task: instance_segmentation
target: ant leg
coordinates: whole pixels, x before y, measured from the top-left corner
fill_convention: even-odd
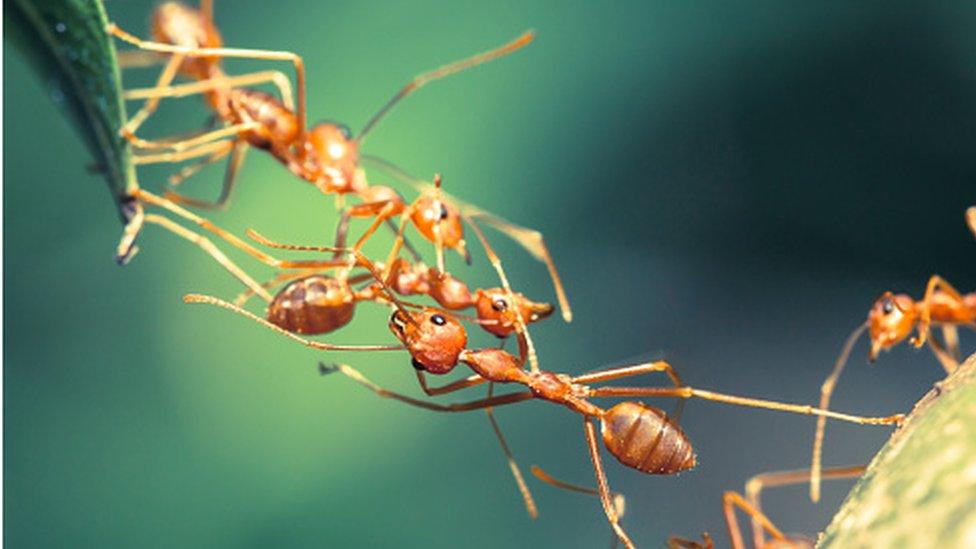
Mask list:
[[[674,368],[667,361],[656,361],[652,362],[636,364],[592,372],[572,378],[573,383],[586,384],[611,380],[664,371],[675,387],[681,387],[683,383]],[[675,423],[679,423],[687,400],[678,398],[674,410],[670,417]]]
[[[929,334],[931,319],[931,302],[936,291],[940,289],[955,301],[962,303],[964,299],[961,294],[944,279],[937,275],[933,275],[928,281],[925,294],[921,304],[921,313],[918,325],[918,335],[912,341],[915,347],[919,348],[923,346]]]
[[[526,484],[520,468],[519,467],[494,416],[492,407],[485,408],[488,419],[506,457],[509,467],[514,478],[530,518],[535,519],[538,515],[537,507],[532,496],[531,492]],[[493,398],[493,383],[489,383],[487,399]]]
[[[168,180],[169,186],[177,186],[181,184],[187,179],[195,175],[204,168],[209,165],[217,162],[227,156],[234,148],[228,149],[223,149],[219,150],[208,157],[198,161],[188,166],[183,167],[176,173],[169,176]]]
[[[821,387],[821,395],[819,407],[823,409],[829,409],[830,400],[840,375],[848,360],[853,347],[864,331],[868,328],[868,324],[864,323],[853,331],[848,337],[842,347],[841,351],[836,360],[831,374],[826,378]],[[810,500],[815,503],[820,500],[820,483],[821,475],[823,442],[825,434],[826,418],[822,416],[817,418],[812,453],[810,484]]]
[[[959,365],[958,359],[954,357],[951,351],[947,350],[934,338],[929,338],[927,343],[928,343],[931,350],[945,370],[948,375],[954,372]],[[956,345],[958,345],[958,339],[956,339]],[[958,334],[956,334],[956,338],[958,338]],[[957,346],[955,350],[959,350]]]
[[[226,89],[255,86],[266,83],[271,83],[276,87],[281,97],[282,104],[290,111],[294,111],[294,105],[293,92],[290,81],[283,72],[273,71],[262,71],[233,76],[225,75],[187,83],[172,85],[168,84],[147,88],[136,88],[123,91],[124,100],[147,99],[180,98],[206,93],[215,89]]]
[[[145,222],[156,224],[197,245],[207,253],[219,264],[249,288],[270,302],[271,296],[259,284],[228,258],[211,242],[203,236],[188,230],[165,217],[154,214],[145,214]]]
[[[184,204],[207,209],[221,209],[225,207],[235,187],[240,169],[245,159],[249,145],[244,139],[238,139],[233,142],[230,152],[230,157],[219,197],[213,202],[197,200],[185,197],[169,189],[164,193],[164,197],[176,203]],[[199,164],[194,173],[207,164],[214,162],[227,155],[225,151],[214,155]],[[185,176],[185,172],[181,171],[180,176]],[[172,185],[175,176],[170,181]]]
[[[177,153],[190,150],[196,147],[218,141],[231,136],[237,136],[242,133],[260,127],[259,123],[251,121],[225,127],[198,135],[188,139],[173,141],[147,141],[133,136],[130,140],[134,148],[142,150],[166,150]],[[137,158],[145,159],[150,155],[145,155]],[[224,141],[220,141],[221,144],[228,143]]]
[[[430,387],[427,383],[426,377],[423,371],[416,370],[418,381],[424,393],[429,396],[435,396],[442,395],[485,383],[487,380],[476,374],[470,376],[447,384],[439,387]]]
[[[336,364],[330,366],[320,363],[320,372],[327,373],[337,371],[350,378],[382,397],[389,398],[414,406],[432,411],[443,412],[462,412],[500,406],[530,400],[535,398],[534,394],[528,391],[495,396],[488,399],[483,399],[459,403],[442,404],[421,400],[388,390],[374,383],[357,370],[345,364]]]
[[[710,535],[705,531],[702,535],[702,544],[696,541],[674,536],[669,537],[667,541],[667,545],[669,549],[714,549],[714,542]]]
[[[164,57],[154,52],[139,50],[131,50],[129,51],[118,51],[116,54],[116,59],[120,69],[143,68],[161,65],[164,61]]]
[[[473,219],[466,216],[463,216],[475,232],[482,245],[488,257],[491,264],[496,271],[515,313],[516,325],[516,329],[518,333],[523,334],[528,353],[528,357],[531,371],[534,373],[539,373],[538,359],[534,344],[528,331],[526,323],[519,310],[519,308],[514,306],[516,302],[514,295],[500,260],[497,256],[492,248],[488,243],[484,233]]]
[[[321,350],[366,351],[384,351],[403,350],[404,346],[368,345],[334,345],[306,339],[284,329],[246,310],[215,297],[201,294],[186,294],[183,298],[184,303],[191,304],[205,304],[215,306],[229,310],[250,319],[279,334],[310,348]]]
[[[795,470],[793,471],[785,471],[762,473],[751,478],[745,484],[746,499],[757,511],[761,512],[761,493],[764,488],[785,486],[807,482],[811,477],[812,470]],[[822,471],[822,479],[840,479],[856,477],[862,475],[866,469],[865,465],[829,468]],[[761,547],[765,545],[763,529],[758,520],[753,520],[754,547]]]
[[[617,536],[627,549],[635,549],[634,545],[620,525],[618,517],[613,505],[611,494],[603,468],[596,436],[596,429],[590,417],[584,416],[584,430],[590,457],[597,479],[600,499],[609,522]]]
[[[176,46],[149,41],[144,41],[133,35],[124,31],[114,23],[109,23],[105,30],[110,34],[141,49],[155,52],[181,54],[190,57],[225,57],[288,61],[293,64],[296,72],[297,102],[298,132],[300,136],[306,133],[306,100],[304,63],[301,57],[295,53],[283,51],[257,50],[234,48],[196,48]]]
[[[945,343],[945,348],[951,357],[957,362],[960,360],[959,343],[959,339],[957,326],[951,324],[947,324],[942,326],[944,345]]]
[[[599,491],[596,489],[577,485],[556,478],[534,464],[531,468],[531,473],[540,480],[557,488],[575,492],[599,497]],[[623,518],[626,507],[626,501],[624,495],[618,492],[612,492],[613,506],[618,518]]]
[[[750,516],[753,522],[758,524],[780,543],[787,540],[786,536],[758,509],[752,505],[736,492],[726,491],[723,496],[723,509],[730,538],[733,549],[744,549],[745,547],[738,521],[735,515],[735,507],[739,508]],[[756,540],[756,547],[761,547]]]
[[[596,489],[577,485],[555,478],[536,465],[531,465],[531,473],[543,482],[560,489],[589,495],[599,497],[601,493]],[[613,507],[618,519],[623,519],[626,509],[626,500],[623,494],[618,492],[612,492]],[[616,546],[618,539],[616,535],[613,535],[610,547],[612,549]]]
[[[337,248],[345,248],[349,227],[351,220],[350,210],[347,208],[342,211],[336,227],[336,232],[334,240],[334,246]]]
[[[599,371],[581,375],[572,378],[572,382],[583,384],[606,381],[629,377],[656,372],[664,371],[676,388],[683,385],[679,376],[672,366],[667,361],[655,361],[653,362],[636,364]]]
[[[394,242],[385,264],[383,275],[385,281],[389,277],[394,263],[402,247],[405,240],[404,234],[407,225],[416,207],[416,202],[409,205],[401,214],[401,218]]]
[[[534,32],[528,31],[512,41],[492,50],[457,61],[428,72],[418,75],[402,88],[385,104],[378,110],[364,126],[355,139],[361,144],[369,132],[398,102],[418,89],[431,82],[509,54],[529,44],[534,38]]]
[[[119,265],[126,265],[138,252],[138,247],[134,244],[144,225],[145,217],[144,209],[141,204],[135,200],[130,200],[123,207],[127,221],[121,238],[116,250],[116,260]]]
[[[352,248],[353,250],[360,251],[368,240],[385,221],[394,215],[397,203],[393,201],[386,201],[382,208],[376,215],[375,219],[357,241]],[[377,206],[382,203],[376,203]]]
[[[119,131],[120,135],[131,141],[135,137],[134,134],[147,118],[157,110],[160,99],[155,97],[148,99],[138,111],[123,126]],[[180,55],[173,55],[167,63],[163,71],[160,75],[156,83],[156,87],[161,87],[168,86],[176,76],[179,68],[184,60],[184,56]]]
[[[179,206],[172,202],[140,188],[133,191],[132,197],[145,203],[160,207],[174,214],[195,224],[201,228],[217,236],[266,265],[279,269],[324,269],[345,266],[348,262],[344,260],[306,261],[288,261],[280,260],[262,252],[230,233],[218,227],[211,222]]]
[[[688,386],[680,387],[602,387],[589,389],[587,397],[661,397],[696,398],[733,405],[749,407],[807,415],[823,416],[837,420],[864,425],[900,425],[905,418],[904,414],[877,417],[873,416],[861,416],[836,412],[813,407],[809,405],[801,405],[725,394],[707,390],[698,389]]]
[[[137,155],[133,155],[133,163],[137,165],[160,163],[177,163],[186,160],[214,154],[223,151],[229,151],[233,144],[233,140],[225,140],[205,144],[192,149],[176,152],[170,152],[155,154]]]
[[[976,206],[972,206],[968,208],[966,213],[967,223],[970,229],[976,237]]]
[[[443,193],[444,198],[456,206],[468,217],[477,218],[490,225],[516,242],[538,260],[546,264],[565,322],[572,322],[572,312],[562,282],[550,253],[540,232],[514,224],[500,217],[461,200],[447,193]],[[369,163],[396,179],[422,192],[429,191],[432,187],[425,182],[417,179],[391,162],[376,156],[364,155],[360,158],[364,163]]]
[[[283,272],[279,273],[273,278],[260,284],[261,287],[268,290],[284,282],[303,278],[313,273],[315,271],[296,271],[294,272]],[[255,295],[254,291],[249,288],[236,297],[233,303],[235,306],[242,307]]]

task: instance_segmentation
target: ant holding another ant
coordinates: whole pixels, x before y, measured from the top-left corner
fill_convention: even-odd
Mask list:
[[[605,410],[590,401],[594,398],[660,397],[697,398],[731,404],[809,415],[816,415],[862,424],[898,424],[904,416],[862,417],[806,406],[724,394],[683,385],[671,365],[663,361],[638,364],[573,376],[548,371],[530,372],[522,369],[527,360],[526,340],[522,332],[516,331],[519,350],[518,357],[498,348],[467,349],[467,332],[458,320],[445,311],[428,307],[412,313],[384,287],[395,308],[389,323],[390,330],[410,354],[421,387],[427,395],[439,395],[489,383],[489,397],[461,403],[441,404],[415,398],[381,388],[349,365],[339,364],[325,368],[346,375],[381,396],[433,411],[456,412],[484,409],[536,399],[561,405],[582,416],[585,437],[598,485],[601,502],[610,525],[626,547],[634,547],[632,542],[619,524],[600,455],[595,422],[600,423],[604,447],[624,465],[649,474],[674,474],[695,467],[696,458],[688,437],[663,411],[636,401],[625,401]],[[215,305],[237,312],[309,347],[327,350],[332,347],[299,337],[231,304],[209,296],[191,294],[184,297],[185,302]],[[654,372],[665,372],[671,379],[674,387],[590,387],[592,383],[621,379]],[[467,365],[475,374],[440,387],[428,387],[424,374],[445,375],[459,364]],[[526,391],[497,395],[490,394],[494,383],[522,385]]]

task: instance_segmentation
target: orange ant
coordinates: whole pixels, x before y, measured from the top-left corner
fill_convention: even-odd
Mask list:
[[[753,548],[758,549],[814,549],[813,539],[800,535],[786,535],[774,525],[761,509],[760,496],[763,488],[785,486],[808,482],[811,476],[811,470],[796,470],[766,473],[752,477],[745,485],[745,495],[732,491],[726,491],[723,495],[723,509],[732,549],[744,549],[745,545],[736,514],[736,507],[751,517],[753,529]],[[668,539],[668,548],[673,549],[713,549],[714,541],[708,533],[703,533],[701,543],[675,536]],[[865,466],[831,468],[822,472],[825,479],[842,479],[860,476],[865,470]],[[772,537],[769,541],[764,537],[767,533]]]
[[[445,308],[465,308],[474,305],[484,328],[497,336],[505,337],[515,330],[525,335],[530,367],[534,372],[538,371],[538,359],[534,344],[527,330],[527,323],[547,318],[553,312],[550,305],[533,302],[513,291],[500,261],[474,218],[462,213],[451,215],[426,215],[432,207],[435,212],[449,211],[440,201],[426,202],[424,195],[404,210],[394,246],[391,251],[381,278],[385,281],[402,280],[409,286],[401,288],[405,293],[419,293],[426,282],[428,293]],[[457,279],[444,272],[442,254],[438,254],[439,266],[436,272],[427,271],[427,276],[417,280],[400,276],[406,263],[397,256],[404,240],[403,235],[407,219],[411,219],[422,234],[432,233],[440,253],[444,244],[451,245],[464,241],[458,238],[462,231],[461,221],[462,217],[475,232],[502,284],[502,289],[478,291],[473,301],[466,287]],[[342,246],[329,247],[288,245],[271,241],[253,231],[248,231],[250,237],[267,246],[280,249],[311,251],[327,251],[342,250]],[[396,202],[386,202],[381,213],[350,250],[359,255],[361,248],[384,220],[386,214],[394,210]],[[425,215],[416,216],[407,214],[410,210],[419,211]],[[436,176],[435,181],[439,191],[440,177]],[[498,295],[503,292],[505,299],[498,299]],[[447,231],[440,227],[447,222]],[[445,232],[449,237],[445,243]],[[346,271],[340,278],[348,276]]]
[[[854,345],[866,330],[870,338],[869,360],[873,362],[882,350],[888,350],[908,338],[916,328],[918,334],[909,340],[917,349],[928,343],[930,348],[947,373],[951,374],[959,365],[958,326],[976,327],[976,293],[963,295],[937,274],[929,279],[923,299],[915,302],[909,295],[886,292],[876,300],[869,312],[866,322],[854,330],[846,340],[831,372],[822,385],[820,407],[827,409],[836,384]],[[825,425],[823,421],[818,419],[812,454],[810,496],[813,502],[819,501],[821,460]],[[929,335],[932,323],[942,328],[944,344]]]
[[[387,295],[396,307],[389,322],[389,328],[410,354],[421,387],[428,396],[445,394],[485,383],[489,383],[489,396],[479,400],[446,405],[418,399],[388,390],[377,385],[351,366],[338,363],[326,371],[339,371],[381,396],[433,411],[456,412],[484,409],[538,398],[563,406],[583,416],[584,432],[599,488],[601,502],[610,525],[626,547],[634,545],[619,524],[603,468],[594,421],[600,421],[604,446],[621,464],[649,474],[674,474],[694,467],[696,459],[687,435],[661,410],[635,401],[624,401],[606,410],[589,401],[594,397],[654,397],[699,398],[724,403],[826,417],[862,424],[897,424],[903,419],[902,415],[886,417],[860,417],[812,407],[730,395],[685,386],[669,363],[660,361],[608,369],[573,377],[548,371],[531,372],[523,369],[527,359],[528,350],[524,332],[516,331],[519,350],[518,357],[498,348],[467,349],[467,333],[460,322],[445,311],[427,307],[412,314],[387,289]],[[232,310],[309,347],[327,350],[332,347],[304,339],[229,303],[210,296],[191,294],[184,297],[184,302],[209,304]],[[674,387],[589,387],[590,383],[620,379],[653,372],[664,372],[672,380]],[[424,373],[442,375],[451,372],[459,363],[468,366],[475,374],[440,387],[428,387]],[[527,391],[494,396],[492,390],[494,383],[512,383],[524,386]],[[531,499],[523,485],[519,483],[528,507]],[[514,461],[504,444],[510,463]]]
[[[457,310],[474,307],[477,315],[474,320],[487,331],[502,339],[520,329],[520,320],[531,323],[546,319],[553,311],[553,305],[531,301],[520,293],[510,293],[505,288],[477,289],[473,295],[464,282],[450,275],[428,267],[412,268],[404,259],[397,259],[390,275],[381,274],[378,270],[354,277],[343,274],[337,277],[303,271],[278,277],[268,287],[277,282],[291,281],[278,292],[268,304],[267,321],[288,331],[301,334],[322,334],[329,333],[351,322],[356,303],[363,301],[387,302],[384,291],[392,291],[400,295],[423,294],[431,297],[445,308]],[[247,230],[248,236],[261,244],[278,249],[328,251],[351,255],[355,260],[345,265],[380,269],[362,255],[357,248],[297,246],[277,243],[252,230]],[[375,278],[374,282],[358,290],[353,289],[352,284]],[[252,294],[244,293],[234,303],[241,307]],[[419,309],[419,305],[400,302]],[[335,266],[341,266],[340,260],[334,260]]]
[[[173,54],[154,88],[126,92],[127,99],[145,98],[149,101],[122,131],[136,146],[149,149],[167,148],[170,152],[136,157],[136,163],[176,162],[199,156],[209,157],[177,175],[174,183],[233,152],[220,198],[213,205],[223,205],[229,196],[248,145],[267,150],[298,176],[308,180],[327,193],[357,194],[364,202],[349,209],[339,227],[342,234],[349,217],[379,216],[385,220],[404,212],[403,200],[389,187],[367,185],[359,161],[359,147],[371,129],[403,98],[430,82],[514,52],[532,41],[534,33],[528,32],[509,44],[420,75],[400,90],[367,123],[355,139],[340,125],[324,122],[306,132],[304,65],[300,56],[287,52],[225,48],[213,22],[213,1],[205,0],[198,11],[177,3],[166,3],[154,12],[153,33],[158,42],[145,42],[110,23],[107,31],[145,51]],[[185,140],[154,143],[135,138],[133,132],[156,107],[162,97],[187,95],[205,92],[208,103],[230,126]],[[418,199],[408,210],[408,216],[427,239],[453,247],[466,256],[457,207],[441,201],[438,191]],[[226,78],[219,66],[221,56],[292,61],[296,71],[298,106],[296,113],[286,104],[255,90],[232,88],[270,80],[278,83],[284,100],[290,96],[283,84],[288,79],[275,71]],[[486,212],[469,208],[466,215],[480,218],[510,236],[548,266],[566,322],[571,320],[571,311],[552,259],[539,233],[512,224]],[[139,227],[133,223],[120,246],[120,256],[127,255],[126,246],[132,246]],[[169,85],[178,72],[202,81],[176,86]],[[166,198],[202,206],[207,205],[169,192]],[[438,269],[443,272],[443,258],[438,245]],[[387,169],[396,169],[377,158],[371,159]]]

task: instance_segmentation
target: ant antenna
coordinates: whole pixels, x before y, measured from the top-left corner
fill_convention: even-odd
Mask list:
[[[828,409],[831,396],[840,375],[847,362],[854,345],[867,328],[869,323],[865,322],[854,330],[848,337],[844,344],[831,373],[823,383],[821,389],[821,397],[819,407],[823,409]],[[810,497],[813,502],[818,502],[820,498],[820,493],[822,462],[822,449],[825,432],[826,416],[819,416],[817,420],[815,435],[812,453],[812,459],[810,479]]]
[[[403,315],[407,317],[408,322],[416,326],[417,324],[412,315],[408,312],[405,304],[399,300],[383,278],[382,274],[372,261],[359,251],[351,248],[344,248],[325,246],[296,245],[281,243],[271,240],[250,228],[244,233],[250,238],[263,245],[273,248],[300,251],[308,251],[332,253],[346,253],[353,256],[357,264],[365,267],[379,284],[386,296]]]
[[[342,345],[328,344],[310,340],[303,338],[283,329],[252,313],[235,305],[212,296],[199,294],[188,294],[183,297],[184,304],[207,304],[217,306],[239,314],[248,318],[272,330],[305,346],[320,350],[357,351],[389,351],[406,349],[401,345],[396,346],[384,345]]]
[[[358,134],[354,140],[360,143],[364,142],[366,136],[381,119],[401,100],[428,83],[509,54],[529,44],[535,37],[535,32],[531,30],[523,33],[520,37],[500,47],[441,67],[417,76],[409,83],[398,91],[394,96],[375,113]]]

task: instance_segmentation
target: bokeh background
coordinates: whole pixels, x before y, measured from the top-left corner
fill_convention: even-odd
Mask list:
[[[373,133],[366,148],[426,177],[442,171],[449,191],[546,233],[577,314],[570,326],[553,319],[533,330],[544,367],[571,374],[639,358],[667,357],[691,384],[733,393],[812,403],[846,334],[862,320],[875,296],[888,289],[920,295],[929,274],[940,273],[965,291],[976,285],[976,243],[963,224],[963,212],[976,198],[976,6],[968,2],[831,4],[744,2],[578,4],[501,1],[475,6],[443,1],[344,3],[218,1],[217,20],[228,45],[293,50],[308,62],[310,119],[335,119],[356,128],[413,74],[506,41],[531,26],[539,41],[516,55],[431,86],[409,99]],[[89,155],[21,56],[4,43],[4,317],[5,541],[11,546],[279,546],[474,547],[605,546],[611,537],[597,500],[530,481],[542,512],[535,522],[527,518],[484,414],[440,415],[379,399],[342,377],[319,377],[316,360],[349,361],[385,385],[417,393],[409,362],[402,353],[324,355],[306,350],[229,313],[181,304],[180,295],[193,290],[234,297],[239,285],[195,247],[149,226],[141,239],[142,253],[122,269],[111,258],[121,228],[103,180],[86,172]],[[642,547],[662,546],[667,535],[711,532],[725,545],[720,496],[758,472],[808,465],[812,419],[691,401],[681,421],[700,455],[700,468],[679,477],[651,477],[623,467],[605,453],[611,485],[629,498],[625,526]],[[327,242],[337,218],[331,201],[259,153],[250,154],[231,210],[213,217],[229,229],[259,228],[271,236],[298,242]],[[543,402],[497,410],[498,417],[523,468],[536,462],[567,481],[593,484],[578,416]],[[835,398],[836,408],[869,415],[904,411],[943,374],[931,355],[901,347],[868,368],[862,342]],[[772,518],[786,531],[813,533],[823,528],[851,485],[830,483],[821,505],[809,504],[804,487],[772,491],[766,501]],[[887,438],[888,429],[829,425],[826,463],[865,463]],[[517,287],[540,299],[553,299],[544,267],[498,235],[494,240]],[[198,99],[167,103],[143,134],[160,136],[200,127],[208,115]],[[332,341],[390,343],[385,310],[363,304],[354,323]],[[107,12],[125,27],[145,36],[152,2],[110,2]],[[222,171],[215,167],[184,186],[190,194],[215,197]],[[473,268],[451,263],[472,284],[496,284],[483,254]],[[172,166],[140,171],[142,185],[158,190]],[[146,85],[157,72],[138,69],[125,75],[127,85]],[[258,277],[271,273],[236,252],[229,252]],[[234,73],[274,63],[228,63]],[[479,333],[472,345],[493,344]]]

